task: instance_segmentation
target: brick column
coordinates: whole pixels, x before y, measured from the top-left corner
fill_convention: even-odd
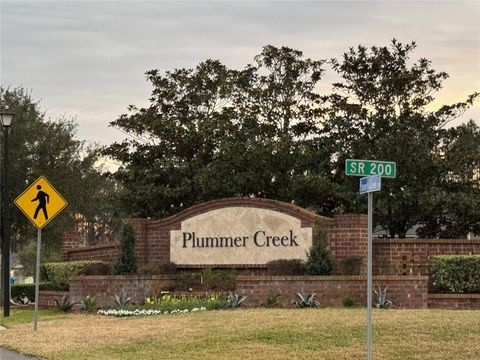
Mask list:
[[[335,274],[341,274],[344,270],[344,263],[350,257],[354,256],[361,257],[362,259],[360,270],[360,274],[365,275],[366,271],[367,244],[368,236],[368,219],[367,215],[361,214],[343,214],[334,216],[334,225],[329,235],[329,243],[335,262]]]
[[[61,257],[62,261],[69,261],[68,255],[68,251],[74,249],[75,249],[80,247],[80,238],[77,232],[65,232],[61,237]]]

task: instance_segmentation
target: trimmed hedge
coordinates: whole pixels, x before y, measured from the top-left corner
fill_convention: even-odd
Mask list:
[[[480,293],[480,255],[439,255],[431,257],[431,271],[434,289],[440,291],[454,293]]]
[[[305,261],[298,259],[280,259],[278,260],[271,261],[267,263],[268,274],[273,275],[285,275],[290,276],[305,275],[306,271]]]
[[[91,269],[105,266],[105,268],[110,268],[101,261],[72,261],[70,262],[46,263],[41,265],[40,272],[40,276],[41,282],[49,283],[51,287],[61,290],[68,291],[69,289],[69,278],[73,276],[84,275],[90,272]]]
[[[11,286],[11,299],[17,300],[26,296],[30,302],[34,302],[35,296],[35,284],[16,284]],[[63,291],[52,284],[48,283],[39,283],[39,291]]]

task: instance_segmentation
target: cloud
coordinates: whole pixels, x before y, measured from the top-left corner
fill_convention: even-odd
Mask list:
[[[306,56],[318,59],[338,57],[352,45],[386,45],[394,36],[405,43],[414,40],[419,44],[416,56],[431,59],[435,69],[445,70],[452,75],[441,94],[446,99],[479,87],[480,2],[245,2],[73,1],[1,1],[1,85],[23,86],[33,90],[33,97],[44,99],[42,103],[52,118],[61,114],[76,115],[80,126],[79,135],[103,143],[109,143],[125,136],[107,126],[131,104],[145,105],[151,90],[144,76],[145,71],[156,68],[162,71],[182,67],[191,67],[208,58],[219,59],[229,67],[240,68],[252,61],[266,44],[283,45],[302,50]],[[320,88],[329,88],[327,83]],[[330,73],[325,80],[332,78]]]

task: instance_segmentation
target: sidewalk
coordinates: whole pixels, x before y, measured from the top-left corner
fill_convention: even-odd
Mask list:
[[[0,360],[35,360],[35,358],[27,356],[8,350],[0,348]]]

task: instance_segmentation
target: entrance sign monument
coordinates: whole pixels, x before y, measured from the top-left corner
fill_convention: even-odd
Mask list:
[[[360,179],[360,186],[359,193],[368,193],[368,231],[367,254],[367,346],[367,360],[372,360],[372,294],[373,290],[372,281],[372,267],[373,263],[372,252],[373,254],[372,241],[373,211],[373,192],[381,191],[381,177],[387,177],[394,178],[396,175],[396,163],[392,162],[382,161],[365,160],[347,159],[345,166],[346,175],[358,176],[371,175]]]
[[[40,255],[41,245],[41,229],[45,226],[69,204],[67,202],[45,177],[41,176],[17,197],[14,202],[17,206],[32,223],[38,229],[37,234],[36,275],[35,273],[35,296],[34,319],[34,331],[37,331],[38,314],[39,294]]]
[[[227,265],[244,264],[261,265],[277,259],[305,259],[307,253],[312,245],[312,227],[301,227],[301,220],[285,213],[268,209],[245,207],[229,207],[210,211],[182,220],[180,230],[174,230],[170,232],[170,260],[177,265]]]

